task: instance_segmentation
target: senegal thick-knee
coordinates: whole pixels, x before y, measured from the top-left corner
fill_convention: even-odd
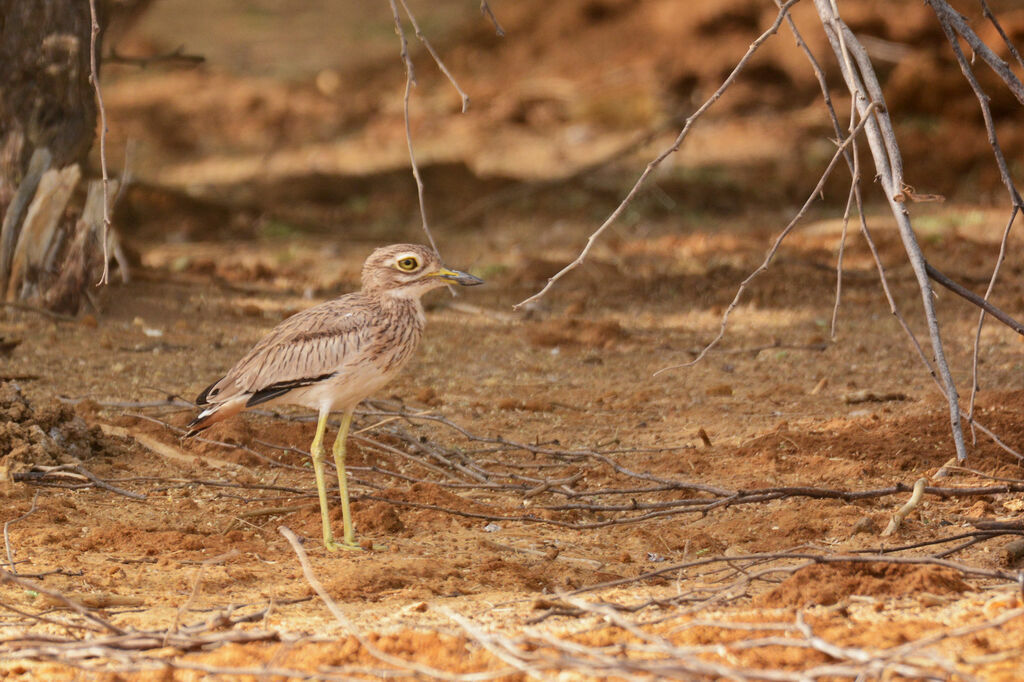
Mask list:
[[[420,341],[426,320],[420,298],[425,292],[452,282],[465,286],[483,284],[478,277],[444,267],[433,250],[420,245],[401,244],[379,248],[370,255],[362,269],[362,290],[317,305],[285,320],[258,342],[235,366],[198,396],[195,404],[204,408],[188,426],[189,436],[243,410],[257,405],[292,404],[318,410],[319,417],[311,450],[322,518],[324,542],[328,549],[357,548],[351,520],[345,470],[345,441],[355,406],[388,383],[410,359]],[[344,528],[343,543],[335,543],[330,523],[324,469],[324,438],[328,417],[333,410],[344,413],[333,449],[339,483]]]

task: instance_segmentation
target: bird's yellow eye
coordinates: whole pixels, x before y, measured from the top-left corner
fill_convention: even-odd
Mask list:
[[[397,265],[400,270],[407,272],[411,272],[416,270],[419,264],[416,258],[412,257],[406,257],[398,260]]]

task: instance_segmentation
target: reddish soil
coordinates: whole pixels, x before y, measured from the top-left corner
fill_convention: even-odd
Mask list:
[[[768,3],[570,2],[537,11],[538,2],[492,4],[509,34],[500,42],[482,19],[447,12],[439,51],[475,101],[466,116],[427,60],[418,57],[413,129],[436,235],[447,262],[485,277],[486,287],[429,297],[427,335],[410,368],[357,416],[349,457],[355,524],[365,552],[324,552],[308,450],[315,425],[302,410],[257,411],[215,426],[200,440],[179,439],[194,410],[186,403],[280,320],[314,302],[357,288],[361,260],[378,244],[422,239],[402,126],[400,62],[361,61],[299,58],[272,80],[242,69],[107,71],[113,159],[131,136],[138,184],[123,197],[116,220],[134,258],[133,279],[97,291],[97,308],[71,322],[12,307],[0,310],[0,338],[18,340],[0,364],[0,485],[10,553],[20,574],[50,573],[36,581],[93,609],[118,627],[169,633],[204,622],[222,638],[192,648],[167,643],[118,656],[19,657],[14,644],[29,636],[86,635],[22,615],[76,618],[48,593],[5,583],[0,672],[13,677],[75,678],[83,665],[125,679],[196,679],[202,671],[371,677],[401,667],[383,654],[453,673],[489,671],[527,678],[483,645],[483,632],[517,639],[540,662],[535,677],[565,672],[586,679],[632,673],[574,663],[551,642],[566,641],[621,661],[656,659],[647,644],[713,665],[795,672],[847,659],[801,645],[728,646],[768,636],[800,640],[805,626],[837,648],[874,652],[919,642],[924,654],[949,661],[948,679],[1020,680],[1024,619],[1019,592],[1004,576],[1020,568],[1012,531],[955,551],[945,559],[968,567],[877,562],[805,564],[803,558],[749,558],[764,553],[925,557],[951,548],[980,521],[1020,521],[1022,496],[993,486],[1022,483],[1022,461],[979,432],[963,468],[955,469],[947,406],[888,308],[865,240],[850,230],[836,337],[829,335],[845,179],[828,186],[825,199],[741,299],[722,342],[697,365],[682,368],[712,339],[740,281],[755,269],[832,154],[816,83],[786,34],[778,37],[578,270],[521,314],[510,310],[568,262],[623,194],[655,147],[566,184],[548,185],[706,97],[776,11]],[[985,288],[1006,219],[996,175],[970,100],[923,97],[913,73],[952,70],[926,6],[907,2],[899,22],[885,20],[885,2],[856,2],[848,17],[857,30],[908,47],[910,54],[882,68],[916,190],[949,194],[946,204],[910,205],[926,254],[937,267],[977,291]],[[1021,337],[989,320],[981,333],[977,418],[1013,448],[1024,449]],[[872,204],[869,219],[896,303],[919,338],[926,340],[918,290],[890,217]],[[967,405],[978,311],[941,289],[937,299],[947,353]],[[124,38],[126,49],[177,47],[167,1]],[[1014,233],[993,302],[1020,318],[1024,305],[1018,235]],[[303,537],[314,572],[352,627],[343,627],[314,593],[279,525]],[[922,476],[934,488],[994,488],[984,494],[928,494],[891,537],[881,533]],[[813,50],[826,55],[806,2],[796,15]],[[934,141],[962,134],[967,141],[940,158]],[[1020,10],[999,15],[1014,37],[1024,31]],[[1006,151],[1019,159],[1024,138],[1008,129]],[[899,489],[857,499],[819,492]],[[1000,127],[1020,113],[996,99]],[[960,73],[936,88],[965,94]],[[262,631],[269,641],[229,640]],[[94,486],[83,470],[117,488]]]

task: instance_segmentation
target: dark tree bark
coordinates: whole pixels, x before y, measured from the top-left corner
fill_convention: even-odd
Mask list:
[[[0,299],[21,300],[76,313],[97,262],[101,261],[102,245],[96,225],[84,221],[80,180],[96,132],[97,108],[91,73],[92,16],[89,0],[0,0],[0,217]],[[98,25],[104,26],[106,2],[97,1]]]
[[[97,111],[89,76],[91,25],[90,10],[88,0],[0,0],[0,207],[5,210],[25,174],[34,149],[45,147],[52,153],[52,167],[60,168],[76,163],[83,164],[93,141]],[[103,3],[98,3],[102,27]]]

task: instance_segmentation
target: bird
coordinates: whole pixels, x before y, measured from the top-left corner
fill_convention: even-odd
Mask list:
[[[257,405],[290,404],[318,410],[318,421],[310,450],[317,486],[325,547],[329,550],[360,548],[354,537],[345,469],[345,445],[355,407],[394,378],[411,358],[421,338],[426,320],[420,297],[430,290],[453,283],[468,287],[483,284],[481,278],[445,267],[434,249],[419,244],[398,244],[375,249],[364,263],[361,274],[362,290],[331,299],[298,313],[279,323],[223,376],[200,393],[194,403],[203,410],[187,425],[186,437],[191,437],[218,422]],[[325,450],[323,444],[328,418],[334,410],[344,414],[332,449],[337,471],[343,518],[343,542],[336,542],[331,529],[324,469]]]

